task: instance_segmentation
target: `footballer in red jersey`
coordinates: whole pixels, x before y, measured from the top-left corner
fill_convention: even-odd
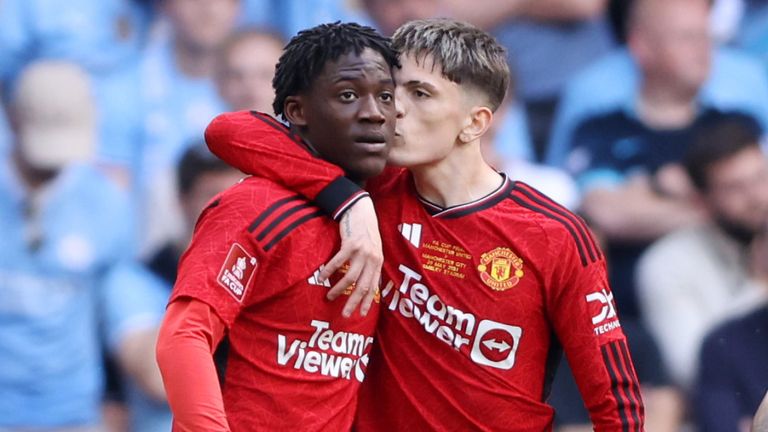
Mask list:
[[[489,35],[465,24],[444,19],[409,22],[396,32],[392,43],[399,52],[402,68],[396,70],[398,129],[404,141],[394,146],[388,160],[409,170],[390,169],[366,185],[377,206],[386,260],[381,295],[381,318],[356,418],[357,431],[430,430],[544,431],[552,429],[553,411],[546,401],[554,369],[563,352],[568,358],[596,431],[642,431],[645,414],[639,386],[607,281],[604,257],[581,219],[529,186],[498,174],[482,160],[479,142],[509,84],[503,49]],[[207,128],[206,139],[214,153],[246,172],[262,174],[319,202],[329,199],[301,185],[302,181],[281,171],[270,153],[279,140],[293,164],[314,178],[325,177],[323,184],[333,182],[342,171],[313,160],[252,113],[236,113],[219,117]]]
[[[344,298],[329,301],[326,297],[332,282],[318,278],[321,268],[339,247],[338,224],[300,196],[269,180],[250,177],[215,197],[199,218],[190,246],[181,259],[178,277],[158,339],[157,356],[177,431],[326,430],[349,430],[355,417],[359,386],[365,377],[378,311],[376,305],[368,316],[343,317]],[[288,118],[294,127],[280,130],[286,140],[302,138],[301,145],[343,167],[355,181],[361,181],[382,171],[395,128],[394,83],[390,70],[398,62],[388,40],[369,27],[338,23],[318,26],[300,33],[290,41],[275,71],[276,112]],[[352,189],[354,182],[341,178],[319,191],[320,195],[344,196],[348,203],[332,203],[333,208],[350,204],[363,193]],[[227,361],[220,388],[212,355],[226,335],[229,341]]]

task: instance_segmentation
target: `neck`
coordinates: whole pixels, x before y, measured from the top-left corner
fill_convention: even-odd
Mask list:
[[[416,189],[421,196],[429,201],[442,207],[449,207],[463,204],[477,200],[491,193],[501,185],[502,176],[486,163],[481,154],[479,140],[474,142],[460,144],[453,150],[449,156],[435,163],[414,167],[410,169],[413,175]]]
[[[644,124],[654,129],[674,129],[686,127],[694,121],[696,114],[696,92],[683,91],[664,82],[648,78],[643,84],[637,104],[638,115]]]
[[[29,191],[35,192],[54,179],[59,172],[59,170],[53,169],[42,169],[34,167],[30,164],[16,151],[13,158],[14,164],[23,183]]]
[[[216,51],[195,46],[189,43],[185,43],[177,39],[174,43],[174,55],[176,63],[180,71],[186,76],[193,78],[205,78],[213,75],[216,59]]]

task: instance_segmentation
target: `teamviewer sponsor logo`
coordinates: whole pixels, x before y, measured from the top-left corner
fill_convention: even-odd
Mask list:
[[[617,316],[612,293],[607,291],[605,288],[600,291],[588,294],[585,300],[590,304],[589,307],[591,311],[599,310],[596,315],[592,316],[591,321],[594,326],[594,331],[596,335],[604,334],[621,326]],[[592,306],[597,305],[598,307]]]
[[[476,363],[505,370],[511,369],[514,365],[515,361],[515,355],[522,332],[522,328],[504,324],[489,320],[482,320],[479,325],[471,353],[471,359]]]
[[[387,308],[394,313],[398,313],[406,318],[415,320],[425,331],[444,343],[459,351],[468,352],[470,359],[477,364],[504,370],[511,369],[515,363],[515,358],[522,335],[522,328],[485,319],[478,322],[475,315],[463,311],[445,303],[424,284],[420,283],[422,275],[404,265],[400,265],[399,269],[403,276],[403,281],[396,290],[394,281],[389,281],[382,292]]]
[[[414,246],[420,248],[422,225],[420,224],[413,224],[403,223],[398,225],[398,229],[406,240]]]
[[[288,337],[278,333],[277,344],[277,363],[282,366],[287,366],[312,374],[316,374],[349,380],[353,378],[360,382],[364,380],[368,362],[368,353],[373,342],[372,337],[350,332],[334,331],[326,321],[312,320],[310,324],[314,329],[312,336],[307,340],[295,339],[289,342]]]

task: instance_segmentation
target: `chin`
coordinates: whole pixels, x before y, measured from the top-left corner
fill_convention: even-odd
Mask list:
[[[349,176],[357,181],[364,181],[380,174],[384,169],[387,163],[385,159],[378,159],[375,161],[367,161],[358,165],[347,171]]]
[[[415,165],[413,161],[412,154],[410,155],[403,149],[391,149],[388,159],[388,164],[392,166],[401,167],[407,167]]]

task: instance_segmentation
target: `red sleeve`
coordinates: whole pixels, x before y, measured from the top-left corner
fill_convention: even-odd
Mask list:
[[[344,171],[339,167],[311,154],[299,138],[291,133],[284,125],[266,114],[244,111],[221,114],[210,123],[205,132],[205,139],[210,151],[229,164],[244,172],[271,180],[312,200],[336,220],[352,203],[368,194],[356,184],[344,176]]]
[[[253,197],[270,193],[251,187],[248,179],[219,196],[201,215],[196,225],[190,245],[181,258],[170,302],[182,298],[192,298],[208,304],[225,323],[229,327],[234,323],[243,308],[251,302],[251,294],[258,278],[264,275],[268,257],[248,229],[252,219],[262,214],[257,211],[265,202],[256,202]],[[265,292],[266,288],[262,287],[261,292]]]
[[[554,288],[548,293],[548,312],[555,331],[568,359],[596,432],[623,430],[628,431],[642,431],[644,422],[644,407],[636,374],[614,304],[613,295],[607,282],[606,265],[602,254],[583,220],[568,212],[562,212],[562,219],[567,230],[560,229],[550,236],[551,268],[555,269],[550,286]]]
[[[206,303],[188,299],[173,301],[168,308],[159,333],[156,351],[157,361],[161,371],[169,402],[174,418],[173,430],[180,432],[213,431],[229,431],[220,388],[213,358],[213,353],[223,337],[225,330],[225,324]]]

